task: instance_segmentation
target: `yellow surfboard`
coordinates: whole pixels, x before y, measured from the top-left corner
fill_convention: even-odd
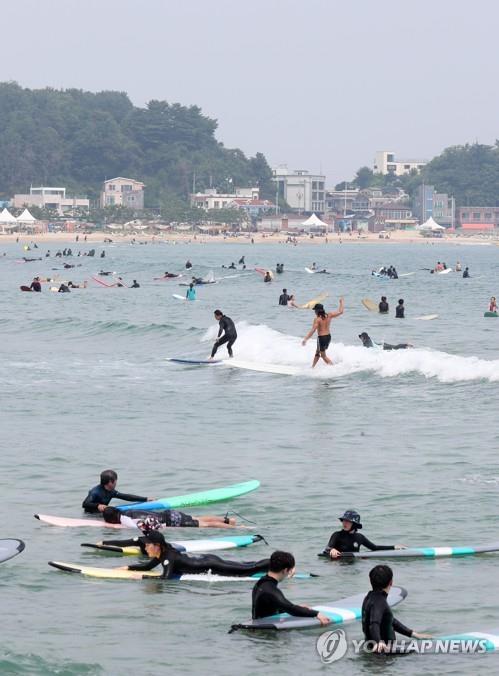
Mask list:
[[[320,295],[299,306],[299,308],[304,309],[313,309],[313,308],[317,303],[321,303],[328,297],[328,293],[321,293]]]

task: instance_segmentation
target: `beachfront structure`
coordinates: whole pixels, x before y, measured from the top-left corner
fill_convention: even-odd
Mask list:
[[[214,188],[207,189],[203,192],[194,193],[190,195],[190,202],[191,206],[209,210],[214,209],[239,208],[239,204],[235,200],[241,200],[255,203],[259,201],[259,188],[244,188],[236,187],[233,193],[220,193]]]
[[[463,230],[474,231],[489,231],[495,228],[499,228],[499,207],[486,207],[466,206],[457,208],[457,214],[456,225],[461,227]]]
[[[454,197],[450,197],[445,193],[437,193],[433,185],[421,184],[415,191],[413,199],[413,215],[417,218],[419,223],[424,223],[431,217],[439,224],[448,227],[454,226],[455,205],[455,201]]]
[[[74,213],[75,210],[81,210],[88,211],[90,206],[89,198],[71,197],[66,195],[66,188],[62,187],[40,186],[35,187],[31,186],[28,194],[15,194],[11,202],[12,207],[17,208],[26,208],[33,207],[46,208],[55,211],[60,215],[67,213]]]
[[[291,209],[299,213],[306,212],[311,212],[324,213],[325,209],[325,175],[319,174],[311,174],[306,170],[289,170],[286,165],[282,165],[273,169],[273,179],[276,184],[276,191],[281,198],[284,199]]]
[[[121,177],[116,178],[107,180],[103,183],[100,195],[100,204],[101,208],[113,206],[120,206],[142,211],[144,207],[144,192],[145,184],[137,180]]]
[[[395,159],[395,155],[392,151],[380,150],[375,153],[375,156],[373,168],[374,173],[378,173],[386,175],[391,173],[395,175],[400,176],[409,173],[413,170],[419,171],[426,165],[428,161],[423,159],[402,159],[404,160]]]

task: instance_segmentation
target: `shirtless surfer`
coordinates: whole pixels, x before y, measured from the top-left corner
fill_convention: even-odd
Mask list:
[[[312,365],[313,369],[321,357],[329,366],[333,363],[329,358],[326,353],[331,340],[330,329],[331,320],[343,314],[344,310],[344,302],[343,297],[340,297],[338,310],[335,312],[326,313],[323,305],[319,303],[314,306],[316,317],[310,330],[302,341],[302,345],[305,346],[309,338],[317,331],[318,336],[317,341],[317,348]]]

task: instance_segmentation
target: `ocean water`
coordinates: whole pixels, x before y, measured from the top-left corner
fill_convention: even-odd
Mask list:
[[[0,294],[2,451],[0,481],[3,521],[0,537],[19,537],[27,543],[22,555],[0,566],[0,588],[3,614],[0,670],[2,674],[62,674],[175,673],[255,674],[324,671],[314,646],[321,630],[260,635],[227,634],[231,624],[251,616],[251,585],[241,582],[221,584],[92,580],[55,571],[46,564],[50,560],[108,566],[125,564],[125,560],[81,549],[80,542],[101,540],[104,530],[52,528],[32,518],[35,512],[80,517],[81,502],[103,468],[116,468],[121,490],[160,497],[257,478],[262,488],[231,503],[186,512],[223,514],[231,508],[255,523],[270,544],[224,554],[227,558],[258,559],[279,547],[294,552],[299,570],[320,573],[320,578],[283,583],[284,592],[295,602],[324,604],[368,589],[369,561],[341,564],[317,559],[344,509],[354,508],[361,512],[365,534],[376,543],[416,545],[472,545],[498,541],[496,510],[499,487],[498,430],[499,320],[482,318],[491,295],[499,296],[499,247],[493,246],[354,244],[337,245],[221,244],[106,244],[106,259],[73,258],[81,267],[63,272],[60,258],[19,265],[20,245],[2,245],[0,251]],[[458,559],[394,561],[395,583],[408,588],[408,599],[394,612],[407,626],[437,634],[480,630],[499,633],[498,554]],[[207,357],[216,332],[213,310],[218,307],[235,320],[240,335],[234,349],[239,359],[304,366],[301,376],[281,376],[216,366],[184,367],[166,362],[166,357]],[[332,369],[322,364],[308,373],[316,344],[300,345],[313,320],[313,312],[279,307],[276,300],[284,286],[302,302],[327,291],[326,309],[335,309],[340,295],[345,295],[346,314],[333,322]],[[498,668],[499,655],[404,656],[403,669],[406,674],[488,673]],[[91,282],[88,289],[65,294],[50,293],[47,283],[40,295],[18,292],[36,274],[80,281],[96,274],[102,267],[140,282],[141,289],[109,289]],[[181,271],[188,257],[194,263],[193,274],[228,276],[217,284],[198,288],[198,303],[178,302],[171,294],[186,292],[176,281],[152,281],[166,270]],[[351,655],[340,662],[343,674],[398,673],[400,660]],[[245,254],[248,269],[284,263],[285,273],[267,285],[257,273],[221,269]],[[413,343],[415,350],[392,353],[364,349],[356,336],[365,330],[377,341]],[[438,260],[470,266],[471,280],[455,273],[438,277],[427,272]],[[389,317],[370,313],[359,303],[365,296],[376,300],[387,294],[391,308]],[[391,263],[408,276],[392,282],[370,277],[371,269]],[[313,262],[332,271],[331,275],[308,275],[303,268]],[[176,532],[176,538],[221,535],[221,531]],[[393,318],[397,298],[405,298],[406,320]],[[348,637],[361,638],[359,623],[347,626]],[[417,321],[416,316],[438,313],[435,321]],[[44,246],[26,255],[45,255]]]

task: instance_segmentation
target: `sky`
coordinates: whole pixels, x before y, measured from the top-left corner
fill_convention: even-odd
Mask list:
[[[400,158],[432,158],[446,147],[471,142],[494,143],[499,134],[499,69],[498,48],[499,2],[495,0],[417,0],[342,0],[141,0],[2,0],[2,49],[0,59],[0,81],[16,81],[22,86],[126,91],[135,105],[144,106],[151,98],[200,106],[204,113],[218,121],[217,138],[228,147],[240,147],[248,156],[262,151],[271,165],[287,164],[290,169],[305,169],[326,174],[328,187],[353,176],[360,166],[372,166],[375,150],[391,150]]]

